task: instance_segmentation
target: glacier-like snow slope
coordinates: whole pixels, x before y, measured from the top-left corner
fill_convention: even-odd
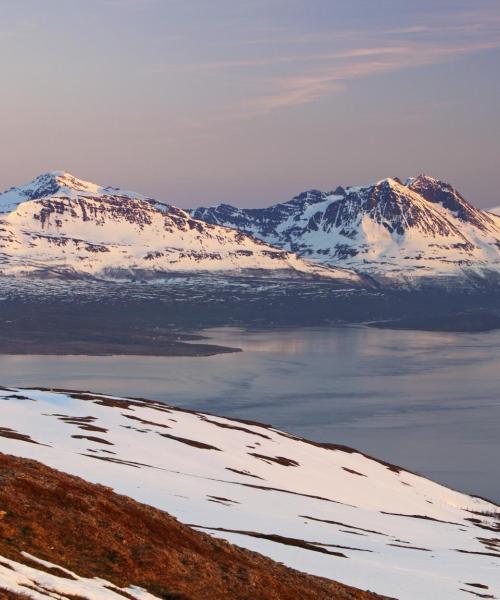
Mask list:
[[[212,223],[238,228],[272,244],[297,253],[303,257],[323,264],[340,266],[370,275],[383,281],[421,282],[425,278],[447,277],[499,279],[500,273],[500,217],[475,207],[469,203],[450,185],[428,176],[422,175],[404,182],[390,178],[362,187],[339,187],[333,192],[308,191],[285,203],[261,209],[242,209],[223,204],[215,207],[194,209],[191,213],[194,217]]]
[[[500,597],[500,509],[491,502],[452,490],[424,478],[342,446],[324,445],[304,440],[267,426],[182,410],[156,402],[122,399],[85,393],[3,388],[0,392],[0,452],[35,459],[51,467],[112,487],[118,492],[171,513],[181,521],[303,571],[404,600],[471,598],[471,593],[482,593],[491,598]]]
[[[135,193],[82,181],[67,173],[55,171],[38,177],[28,185],[12,189],[0,195],[0,275],[38,275],[95,276],[103,278],[160,277],[165,274],[202,271],[237,273],[246,272],[293,276],[323,277],[350,283],[359,283],[359,277],[351,272],[310,263],[285,250],[277,248],[240,231],[210,224],[194,219],[185,211]]]

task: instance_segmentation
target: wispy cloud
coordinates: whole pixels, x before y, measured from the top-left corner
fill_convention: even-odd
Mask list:
[[[293,25],[287,30],[287,20],[250,27],[240,36],[224,36],[192,46],[188,54],[184,54],[173,45],[170,57],[180,57],[177,62],[150,63],[147,68],[155,76],[172,78],[172,87],[191,86],[193,82],[203,82],[203,114],[210,114],[210,120],[242,119],[279,110],[306,105],[347,89],[354,81],[410,69],[423,68],[456,60],[462,57],[500,48],[500,7],[487,6],[483,0],[478,0],[464,11],[450,5],[436,10],[407,11],[413,18],[402,22],[401,13],[393,26],[387,26],[383,21],[366,19],[366,26],[361,29],[347,29],[339,22],[331,21],[331,27],[306,27]],[[108,0],[125,2],[134,0]],[[144,3],[150,0],[135,0]]]
[[[362,50],[358,53],[353,50],[347,62],[333,63],[325,67],[312,69],[301,74],[284,77],[273,82],[276,92],[245,102],[244,108],[252,113],[268,113],[281,108],[297,106],[312,102],[326,95],[345,89],[349,81],[362,78],[401,70],[438,64],[469,54],[500,48],[500,40],[483,43],[474,43],[458,46],[410,45],[406,47],[399,47],[393,52],[389,52],[385,49],[366,53]]]
[[[433,11],[427,15],[420,13],[416,21],[389,27],[380,26],[369,29],[328,29],[305,31],[292,34],[280,25],[271,31],[263,30],[261,37],[231,40],[233,54],[224,49],[222,58],[163,64],[150,69],[165,75],[180,74],[187,76],[204,73],[216,79],[221,73],[225,86],[232,78],[235,88],[247,88],[249,97],[239,102],[235,99],[223,109],[225,118],[242,118],[312,103],[325,96],[345,90],[352,81],[407,69],[425,67],[452,61],[464,56],[500,48],[500,12],[499,8],[484,9],[484,2],[466,10]]]
[[[157,71],[183,73],[207,71],[218,71],[226,69],[253,67],[265,67],[290,63],[316,63],[386,54],[401,54],[407,52],[408,48],[399,46],[389,46],[387,47],[361,48],[336,52],[309,54],[298,54],[278,56],[273,56],[251,59],[243,59],[220,61],[179,64],[166,64],[156,68]]]

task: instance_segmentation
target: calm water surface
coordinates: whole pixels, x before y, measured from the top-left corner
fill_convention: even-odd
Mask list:
[[[215,343],[243,347],[244,353],[202,358],[100,357],[0,357],[0,385],[52,386],[150,398],[204,411],[267,422],[285,430],[319,440],[346,444],[427,475],[451,486],[500,501],[500,332],[477,334],[451,334],[379,330],[362,328],[320,329],[315,328],[249,332],[231,328],[206,331]]]

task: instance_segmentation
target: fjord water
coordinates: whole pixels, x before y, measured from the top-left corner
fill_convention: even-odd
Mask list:
[[[426,475],[444,484],[500,502],[500,332],[472,334],[380,330],[359,328],[309,328],[255,331],[227,328],[204,331],[214,343],[242,348],[245,352],[204,358],[154,357],[68,357],[0,356],[0,385],[40,386],[88,390],[119,395],[146,397],[197,410],[269,423],[284,430],[320,441],[345,444]]]

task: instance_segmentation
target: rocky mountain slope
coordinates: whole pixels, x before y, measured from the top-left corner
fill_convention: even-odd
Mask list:
[[[382,282],[423,282],[427,279],[447,281],[451,278],[477,282],[478,278],[484,281],[500,281],[500,217],[475,207],[467,201],[450,185],[422,174],[403,183],[397,179],[388,178],[364,187],[339,187],[333,192],[308,191],[285,203],[262,209],[242,209],[223,204],[212,208],[199,208],[192,211],[194,217],[212,223],[238,228],[272,244],[297,253],[304,258],[310,259],[322,264],[340,266],[370,275]]]
[[[4,599],[5,594],[23,592],[36,599],[70,598],[119,600],[124,597],[142,600],[166,599],[187,600],[252,600],[259,598],[270,600],[376,600],[379,596],[294,571],[253,552],[241,549],[183,525],[166,513],[114,493],[109,488],[98,486],[49,468],[37,462],[0,454],[0,503],[2,510],[0,521],[0,597]]]
[[[28,185],[14,188],[0,195],[0,274],[75,277],[89,276],[124,279],[136,278],[147,279],[192,272],[261,273],[267,275],[295,277],[320,277],[356,284],[360,278],[351,272],[309,263],[287,251],[273,247],[242,232],[196,220],[182,210],[135,193],[82,181],[67,173],[53,172],[39,176]]]
[[[158,402],[117,398],[98,394],[44,390],[3,388],[0,392],[1,415],[0,452],[36,460],[48,466],[113,488],[116,492],[165,511],[195,529],[265,555],[292,568],[403,600],[430,598],[457,600],[474,596],[494,598],[500,596],[500,509],[493,503],[452,490],[403,469],[365,455],[347,447],[311,442],[258,423],[239,421],[175,408]],[[119,537],[124,555],[134,538]],[[145,582],[113,579],[110,573],[108,579],[118,585]],[[76,565],[69,567],[84,577],[90,574]],[[186,556],[186,569],[193,567]]]

